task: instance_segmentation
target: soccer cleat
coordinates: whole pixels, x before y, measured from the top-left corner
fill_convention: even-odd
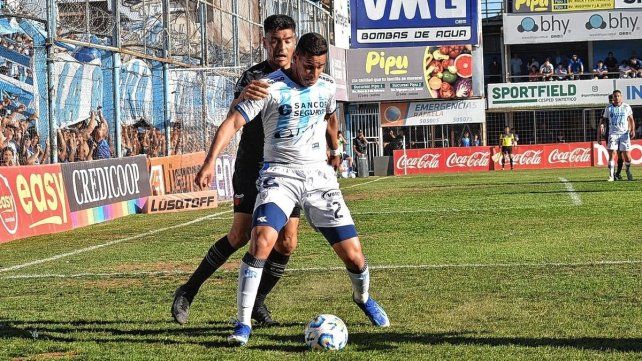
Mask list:
[[[189,309],[191,304],[193,300],[193,296],[188,295],[184,288],[184,284],[183,286],[178,287],[175,293],[171,311],[173,317],[176,322],[182,325],[187,323],[189,315]]]
[[[614,178],[617,182],[618,181],[622,180],[622,177],[620,173],[616,173],[614,176]]]
[[[381,327],[389,327],[390,325],[388,317],[386,313],[381,306],[379,306],[375,300],[369,297],[366,303],[361,303],[355,302],[359,307],[366,315],[374,326]]]
[[[227,339],[228,343],[235,346],[244,346],[248,342],[251,331],[251,327],[240,322],[241,321],[236,321],[234,331]]]
[[[629,168],[628,170],[627,168],[626,172],[627,176],[627,180],[629,181],[633,181],[633,176]]]
[[[614,177],[610,177],[606,180],[609,182],[613,182],[614,181]]]
[[[276,321],[271,318],[271,313],[265,304],[261,304],[263,305],[253,307],[251,318],[256,321],[258,325],[265,326],[276,326],[280,324]]]

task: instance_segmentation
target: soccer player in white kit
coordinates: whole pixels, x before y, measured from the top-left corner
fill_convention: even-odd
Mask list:
[[[268,97],[260,100],[250,100],[239,103],[218,129],[207,159],[215,159],[239,129],[261,113],[264,127],[264,165],[259,178],[259,193],[255,206],[249,252],[244,255],[239,271],[237,302],[238,314],[233,334],[227,338],[230,343],[236,345],[246,345],[251,332],[251,313],[265,262],[290,214],[295,205],[301,205],[311,225],[325,237],[346,266],[352,285],[354,301],[376,327],[389,327],[389,321],[385,312],[369,294],[369,270],[352,218],[341,193],[334,169],[327,164],[326,144],[330,147],[333,166],[339,165],[340,157],[337,135],[338,121],[335,114],[336,106],[335,96],[336,84],[332,78],[322,73],[327,61],[327,42],[320,34],[308,33],[299,39],[290,69],[276,71],[264,79],[270,84]],[[212,173],[200,171],[196,179],[196,183],[209,184]]]
[[[631,139],[635,134],[635,129],[633,115],[631,107],[622,101],[622,93],[618,90],[613,91],[613,102],[605,108],[603,115],[603,119],[607,121],[608,127],[608,141],[607,148],[609,151],[609,163],[608,161],[609,176],[608,181],[614,181],[614,158],[617,151],[621,151],[624,156],[625,170],[629,181],[634,180],[630,170],[631,162]]]

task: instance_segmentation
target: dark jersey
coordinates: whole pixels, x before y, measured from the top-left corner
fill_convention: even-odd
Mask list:
[[[264,138],[263,123],[260,115],[244,126],[238,148],[235,165],[235,172],[242,173],[244,178],[247,177],[256,179],[263,160],[263,150]],[[253,66],[244,72],[236,83],[234,97],[237,98],[245,87],[254,80],[258,80],[263,78],[275,71],[266,60]]]

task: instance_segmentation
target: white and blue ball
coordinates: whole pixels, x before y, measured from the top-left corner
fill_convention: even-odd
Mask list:
[[[307,324],[305,331],[305,343],[310,349],[327,351],[343,349],[346,345],[348,340],[348,333],[346,325],[339,317],[328,314],[322,314],[317,316]]]

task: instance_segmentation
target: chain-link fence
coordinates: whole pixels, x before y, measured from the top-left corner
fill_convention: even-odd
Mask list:
[[[314,31],[329,36],[330,14],[320,4],[306,0],[277,1],[191,0],[8,0],[0,2],[0,88],[2,99],[0,107],[2,143],[16,142],[22,165],[49,161],[74,161],[141,154],[156,156],[206,150],[218,126],[225,117],[233,96],[233,86],[243,70],[263,60],[262,20],[273,13],[286,13],[296,20],[299,34]],[[28,153],[38,153],[35,160],[27,162]],[[236,145],[234,141],[226,153],[233,155]],[[46,151],[48,138],[51,142],[50,151]]]

